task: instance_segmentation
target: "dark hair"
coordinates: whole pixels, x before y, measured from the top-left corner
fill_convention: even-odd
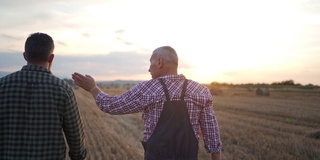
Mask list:
[[[40,32],[36,33],[30,34],[25,43],[25,50],[27,61],[34,62],[44,62],[48,60],[50,56],[53,52],[54,48],[54,43],[52,38],[48,35],[44,33],[38,33]]]

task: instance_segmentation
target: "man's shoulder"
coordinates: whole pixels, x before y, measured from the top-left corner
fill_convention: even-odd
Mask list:
[[[18,70],[20,71],[16,71],[4,76],[0,78],[0,82],[3,83],[7,83],[9,81],[15,80],[19,78],[19,73],[22,71]]]
[[[65,80],[58,77],[52,74],[49,75],[51,80],[49,81],[54,85],[56,85],[63,88],[67,89],[71,89],[71,87],[69,83]]]
[[[188,84],[195,87],[205,89],[206,89],[208,88],[204,85],[196,81],[189,79],[188,80]]]
[[[203,84],[199,83],[199,82],[188,79],[188,90],[192,92],[191,93],[205,94],[210,95],[211,95],[209,90],[208,87],[207,87]]]
[[[70,96],[73,96],[74,94],[74,92],[71,85],[66,81],[65,80],[58,77],[54,75],[50,74],[46,76],[49,76],[47,80],[44,82],[43,83],[43,84],[51,86],[50,88],[54,88],[55,92],[58,93]]]
[[[136,87],[140,88],[141,89],[145,88],[149,88],[153,86],[157,83],[158,80],[154,79],[150,79],[152,80],[148,80],[137,83]]]

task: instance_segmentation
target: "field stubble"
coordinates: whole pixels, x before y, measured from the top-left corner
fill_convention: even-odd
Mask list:
[[[298,160],[316,160],[320,158],[320,91],[311,93],[297,92],[271,92],[271,96],[265,97],[256,96],[253,92],[243,89],[239,89],[229,88],[223,90],[223,96],[214,96],[214,109],[218,118],[223,146],[223,150],[222,155],[224,160],[236,160],[240,159],[249,160],[289,160],[293,159]],[[111,115],[104,113],[97,108],[91,95],[80,88],[75,91],[85,129],[86,139],[86,146],[88,150],[88,159],[93,160],[139,160],[143,159],[143,149],[141,143],[143,128],[143,122],[141,118],[141,113],[129,115]],[[210,155],[205,152],[202,139],[199,142],[199,160],[205,160],[210,159]],[[115,95],[123,93],[127,88],[107,88],[108,93]]]

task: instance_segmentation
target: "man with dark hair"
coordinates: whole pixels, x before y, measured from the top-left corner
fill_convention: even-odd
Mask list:
[[[143,118],[145,127],[143,141],[142,141],[145,151],[145,160],[196,160],[198,155],[198,142],[201,128],[201,133],[203,134],[206,151],[211,154],[212,160],[220,160],[222,145],[220,139],[220,133],[217,120],[213,108],[212,96],[207,88],[196,82],[188,79],[183,75],[177,73],[178,63],[178,57],[176,52],[171,46],[163,46],[154,50],[151,56],[149,71],[153,79],[140,83],[123,94],[116,96],[111,96],[104,92],[98,88],[94,79],[88,75],[82,75],[78,73],[74,73],[72,77],[77,85],[90,92],[95,99],[97,106],[104,112],[114,115],[128,114],[140,112],[143,112]]]
[[[25,43],[25,52],[24,52],[26,60],[30,62],[31,63],[38,63],[45,62],[49,59],[52,54],[54,50],[54,44],[53,39],[49,36],[42,33],[35,33],[30,36],[27,39]]]
[[[42,33],[33,33],[27,39],[25,43],[25,51],[23,55],[27,63],[21,70],[8,75],[0,79],[0,159],[21,160],[66,160],[67,142],[69,150],[69,157],[73,160],[81,160],[86,158],[86,150],[84,146],[84,137],[83,126],[74,93],[71,87],[64,81],[53,75],[50,70],[52,62],[54,58],[54,44],[53,40],[49,35]]]

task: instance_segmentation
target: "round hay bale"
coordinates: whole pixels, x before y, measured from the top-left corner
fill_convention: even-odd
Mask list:
[[[210,89],[211,95],[218,96],[223,95],[223,91],[221,89],[217,88],[212,88]]]
[[[269,89],[267,88],[258,87],[256,90],[256,95],[261,96],[269,96],[270,94]]]
[[[307,133],[307,137],[315,139],[320,140],[320,130],[316,130],[318,131],[315,131]]]

